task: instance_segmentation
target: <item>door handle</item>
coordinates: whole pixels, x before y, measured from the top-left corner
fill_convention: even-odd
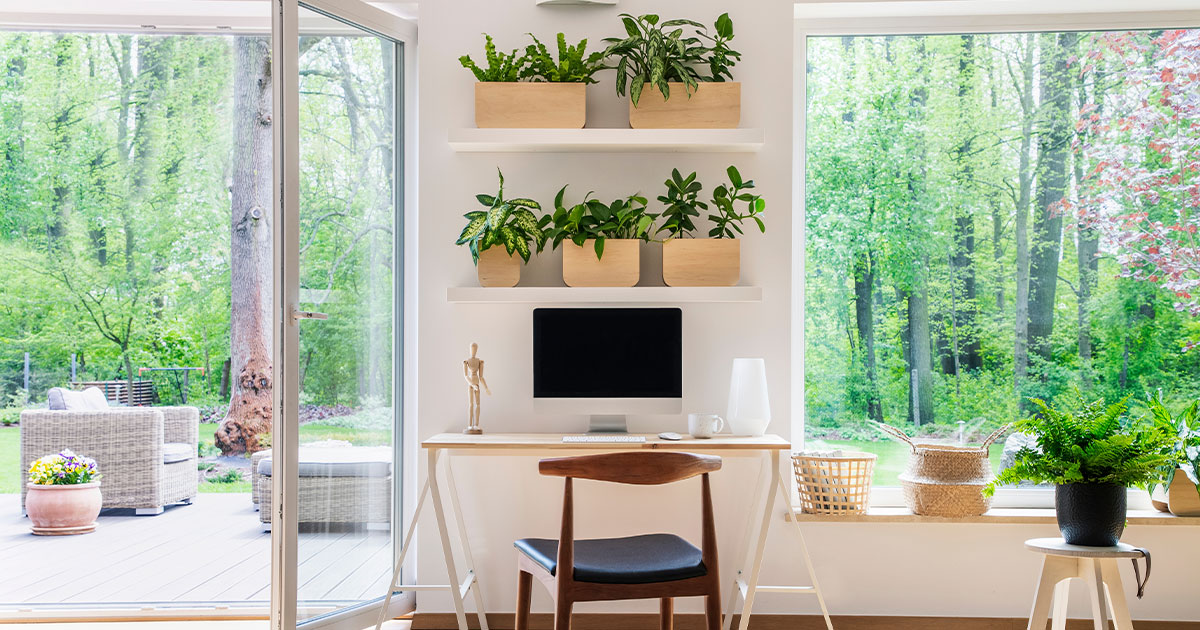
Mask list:
[[[329,316],[325,313],[308,311],[301,311],[293,308],[292,316],[294,321],[298,321],[302,319],[327,320]]]

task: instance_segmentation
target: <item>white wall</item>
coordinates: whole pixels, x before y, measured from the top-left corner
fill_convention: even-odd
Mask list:
[[[509,195],[531,196],[548,204],[564,182],[572,200],[593,189],[604,200],[638,191],[654,198],[673,167],[699,171],[703,181],[715,182],[731,162],[757,182],[768,203],[766,235],[750,235],[744,244],[742,282],[763,287],[761,304],[684,305],[685,411],[724,410],[730,361],[735,356],[766,357],[774,419],[769,431],[789,437],[792,413],[800,411],[790,398],[790,308],[793,206],[793,6],[782,0],[725,3],[714,0],[622,0],[617,7],[535,7],[532,0],[431,0],[420,3],[418,335],[418,437],[459,430],[465,425],[465,392],[460,365],[471,342],[478,342],[494,395],[483,400],[482,427],[489,432],[580,431],[586,419],[540,416],[531,409],[531,305],[453,305],[446,302],[446,287],[476,284],[469,253],[452,245],[475,193],[495,191],[495,167],[503,168]],[[502,49],[525,45],[527,30],[548,41],[559,31],[599,46],[601,37],[621,35],[617,12],[653,12],[711,23],[720,12],[730,11],[743,59],[734,74],[743,84],[742,127],[764,127],[767,145],[756,154],[455,154],[446,143],[447,130],[473,125],[473,77],[456,62],[463,53],[482,56],[482,31],[493,35]],[[1052,526],[815,524],[805,527],[834,614],[1021,616],[1027,614],[1039,559],[1021,549],[1023,539],[1055,534]],[[510,542],[523,536],[556,536],[562,481],[538,477],[532,457],[456,459],[455,470],[487,605],[492,612],[512,611],[515,603],[516,554]],[[699,517],[696,487],[633,489],[584,485],[577,500],[581,537],[670,530],[695,538]],[[1135,618],[1200,619],[1200,603],[1192,594],[1192,568],[1200,564],[1200,545],[1195,528],[1132,528],[1125,539],[1156,551],[1155,576],[1145,600],[1132,602]],[[714,480],[724,573],[732,574],[756,463],[730,460]],[[768,584],[796,581],[802,573],[781,519],[774,522],[764,579]],[[609,71],[599,85],[589,87],[589,126],[621,127],[626,121],[626,103],[615,96]],[[445,583],[445,571],[431,513],[426,512],[419,535],[418,568],[422,583]],[[523,284],[561,284],[561,258],[558,252],[543,254],[526,269]],[[756,612],[814,613],[815,602],[795,596],[763,595]],[[632,417],[632,431],[684,430],[682,418]],[[421,592],[417,608],[423,612],[451,611],[449,596]],[[653,601],[584,605],[577,610],[654,611]],[[652,276],[658,252],[645,245],[643,283]],[[597,338],[571,340],[583,355],[612,331],[597,331]],[[549,598],[535,588],[534,610],[549,611]],[[699,612],[699,602],[680,602],[680,611]],[[654,348],[653,334],[645,336],[648,352]]]

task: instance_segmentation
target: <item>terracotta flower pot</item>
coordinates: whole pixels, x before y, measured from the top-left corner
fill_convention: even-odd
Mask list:
[[[36,535],[67,535],[89,533],[95,530],[97,518],[101,509],[102,501],[99,481],[89,483],[72,485],[44,485],[27,483],[28,492],[25,503],[26,511],[32,523],[32,533]]]

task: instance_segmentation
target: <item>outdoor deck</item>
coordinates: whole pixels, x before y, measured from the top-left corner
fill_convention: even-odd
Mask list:
[[[28,519],[20,515],[20,495],[6,494],[0,498],[0,605],[51,603],[56,604],[182,602],[266,602],[270,595],[270,533],[263,530],[248,494],[200,494],[192,505],[171,507],[159,516],[133,516],[130,510],[114,510],[101,515],[96,533],[65,537],[46,537],[30,535]],[[379,596],[391,574],[390,533],[379,530],[350,530],[300,534],[298,582],[301,600],[345,603]]]

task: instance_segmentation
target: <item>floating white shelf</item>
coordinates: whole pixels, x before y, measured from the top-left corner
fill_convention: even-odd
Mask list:
[[[751,152],[760,150],[765,140],[764,130],[760,129],[609,129],[595,128],[573,129],[495,129],[462,128],[450,130],[448,134],[449,143],[454,150],[460,152]]]
[[[761,302],[762,287],[748,286],[722,287],[670,287],[646,286],[642,287],[515,287],[511,288],[451,287],[447,289],[447,300],[452,303],[473,303],[478,304],[513,303],[582,304],[610,303],[734,303]]]

